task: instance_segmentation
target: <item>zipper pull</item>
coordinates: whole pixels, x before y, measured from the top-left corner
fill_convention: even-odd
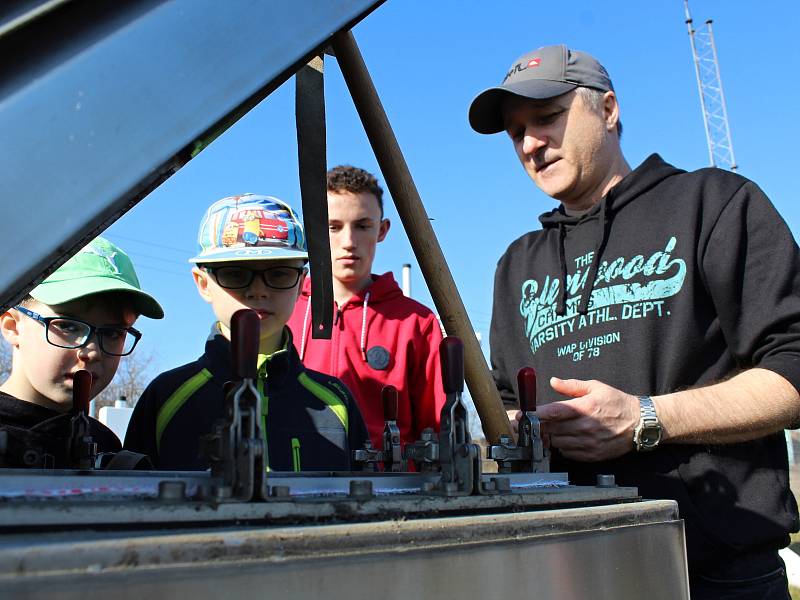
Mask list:
[[[293,467],[293,471],[297,472],[301,471],[300,452],[300,442],[298,438],[292,438],[291,441],[292,455]]]
[[[337,307],[337,308],[333,325],[337,325],[338,324],[340,319],[342,315],[342,313],[341,309]]]

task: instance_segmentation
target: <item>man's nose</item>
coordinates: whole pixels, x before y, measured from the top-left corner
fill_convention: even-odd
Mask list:
[[[528,126],[525,131],[523,139],[523,144],[522,148],[524,153],[527,155],[533,154],[547,145],[547,136],[540,130],[534,127]]]

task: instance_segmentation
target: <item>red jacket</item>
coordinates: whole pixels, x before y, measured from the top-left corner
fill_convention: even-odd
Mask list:
[[[442,384],[438,348],[442,335],[439,323],[432,311],[404,295],[389,272],[379,276],[373,275],[373,284],[336,309],[331,340],[311,339],[310,281],[308,277],[288,325],[292,331],[295,345],[305,366],[341,379],[354,394],[368,428],[373,444],[380,448],[384,426],[384,418],[381,393],[384,385],[391,384],[398,389],[398,425],[403,443],[414,442],[425,427],[439,428],[440,412],[445,400]]]

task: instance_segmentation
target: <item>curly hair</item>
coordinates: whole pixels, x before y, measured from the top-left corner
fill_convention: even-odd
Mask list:
[[[382,201],[383,189],[379,186],[375,176],[363,169],[349,165],[341,165],[330,169],[327,173],[327,190],[333,192],[349,192],[355,194],[364,193],[373,195],[376,199],[380,208],[381,218],[383,218],[383,199]]]

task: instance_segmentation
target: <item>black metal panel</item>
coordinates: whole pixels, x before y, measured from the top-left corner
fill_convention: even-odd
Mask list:
[[[2,232],[5,251],[0,254],[0,307],[7,307],[205,147],[211,141],[295,72],[339,30],[350,28],[382,0],[319,0],[313,3],[286,0],[124,0],[87,0],[79,2],[18,2],[0,17],[0,56],[14,58],[0,63],[0,197],[5,207]]]

